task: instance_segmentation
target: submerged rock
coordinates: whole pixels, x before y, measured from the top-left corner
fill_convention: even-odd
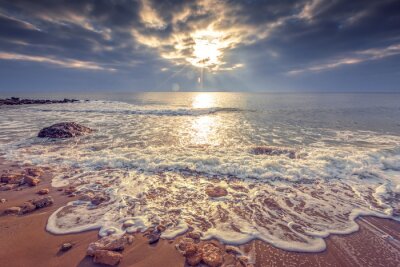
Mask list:
[[[220,186],[216,186],[208,185],[205,190],[206,194],[211,197],[219,197],[226,196],[228,193],[228,191],[224,188]]]
[[[296,158],[296,154],[295,150],[290,149],[286,148],[282,148],[270,146],[257,146],[252,149],[251,152],[252,153],[256,155],[268,155],[272,156],[287,155],[288,157],[292,159]]]
[[[77,136],[79,136],[93,132],[93,130],[85,126],[78,124],[74,122],[65,122],[61,123],[58,123],[53,125],[49,127],[44,128],[39,132],[38,137],[41,138],[71,138]]]
[[[123,257],[122,254],[114,251],[104,250],[98,250],[94,253],[94,257],[93,262],[102,264],[112,266],[118,265],[121,261]]]

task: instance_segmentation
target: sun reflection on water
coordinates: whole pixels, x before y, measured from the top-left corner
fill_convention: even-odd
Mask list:
[[[196,95],[193,100],[192,105],[193,108],[209,108],[215,106],[215,97],[213,94],[209,93],[200,93]]]

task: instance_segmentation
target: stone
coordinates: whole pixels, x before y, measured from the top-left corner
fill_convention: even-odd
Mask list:
[[[76,188],[73,186],[71,186],[69,187],[65,189],[64,188],[64,193],[68,195],[73,193],[76,192]]]
[[[189,256],[195,254],[198,250],[197,245],[191,240],[187,239],[183,239],[177,244],[177,248],[179,252],[183,254],[185,256]]]
[[[0,187],[0,191],[7,191],[12,190],[18,187],[18,184],[8,184],[4,185]]]
[[[89,244],[87,251],[87,255],[92,256],[94,255],[97,250],[121,251],[124,250],[126,245],[129,244],[131,237],[127,235],[128,236],[116,236],[110,235],[112,236],[107,236]]]
[[[35,186],[39,184],[41,180],[38,178],[37,178],[30,176],[26,176],[24,179],[24,180],[27,184],[31,186]]]
[[[186,257],[186,261],[189,266],[196,266],[201,262],[202,258],[202,254],[198,252],[192,255],[188,255],[190,256]]]
[[[147,238],[148,238],[148,242],[149,244],[153,244],[158,242],[160,238],[160,234],[155,232],[151,233],[150,233]]]
[[[127,220],[123,222],[123,228],[127,228],[135,225],[135,222],[132,220]]]
[[[225,248],[225,250],[228,254],[229,253],[237,255],[242,255],[242,253],[239,248],[238,248],[234,246],[227,245]]]
[[[36,210],[36,206],[30,202],[26,202],[24,203],[20,206],[21,208],[20,214],[24,214],[32,212],[35,210]]]
[[[201,234],[198,232],[190,232],[185,235],[189,238],[190,238],[194,240],[199,240],[201,238]]]
[[[21,184],[23,182],[24,178],[22,174],[8,173],[1,175],[1,181],[2,183],[15,184]]]
[[[47,188],[42,188],[44,189],[41,189],[36,193],[40,195],[45,195],[49,193],[49,189]]]
[[[54,202],[53,198],[50,196],[48,196],[40,199],[34,200],[33,199],[32,204],[34,204],[35,205],[37,209],[38,209],[42,208],[47,207],[53,204]]]
[[[25,169],[25,171],[29,176],[38,177],[42,175],[43,175],[44,172],[43,171],[41,168],[29,168]]]
[[[94,194],[90,192],[88,192],[88,193],[80,195],[79,200],[84,201],[90,201],[94,198]]]
[[[256,155],[268,155],[272,156],[287,155],[288,157],[292,159],[296,158],[296,153],[294,150],[286,148],[275,147],[271,146],[257,146],[252,149],[251,152],[252,153]]]
[[[74,122],[61,122],[63,123],[58,123],[42,129],[38,134],[39,139],[40,138],[70,138],[87,134],[88,134],[94,131],[93,130],[85,126],[78,124]]]
[[[220,186],[218,186],[208,185],[205,190],[206,194],[211,197],[219,197],[226,196],[228,193],[228,191],[224,188]]]
[[[19,207],[11,207],[7,208],[4,212],[6,213],[4,214],[19,214],[21,212],[21,208]]]
[[[202,255],[202,261],[206,264],[211,267],[218,267],[222,265],[223,264],[223,260],[222,253],[219,247],[211,243],[206,243],[201,245],[199,249]]]
[[[7,200],[3,198],[4,199],[0,199],[0,203],[5,203]]]
[[[96,263],[112,266],[114,266],[118,265],[121,261],[123,257],[122,254],[114,251],[104,250],[98,250],[94,253],[94,257],[93,262]]]
[[[107,199],[104,195],[100,194],[95,195],[92,199],[91,202],[94,205],[98,205],[107,200]]]
[[[164,225],[160,224],[156,226],[156,231],[160,233],[165,231],[166,229],[166,227]]]
[[[71,243],[63,243],[60,248],[61,249],[59,250],[64,252],[70,250],[73,246],[73,244]]]

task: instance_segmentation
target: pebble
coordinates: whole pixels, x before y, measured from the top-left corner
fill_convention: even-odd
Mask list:
[[[36,193],[40,195],[45,195],[49,193],[49,189],[47,188],[42,188],[44,189],[41,189]]]
[[[149,244],[153,244],[158,242],[160,238],[160,234],[156,233],[152,233],[148,235],[148,242]]]
[[[3,198],[4,199],[0,199],[0,203],[5,203],[7,200]]]
[[[64,251],[63,252],[67,251],[71,249],[73,245],[70,243],[63,243],[60,249],[60,251]]]
[[[117,252],[105,250],[99,250],[94,253],[94,257],[93,262],[111,266],[115,266],[119,264],[121,261],[123,257],[122,254]]]

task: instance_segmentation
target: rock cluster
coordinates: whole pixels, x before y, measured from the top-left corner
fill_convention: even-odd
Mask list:
[[[39,131],[38,136],[40,138],[70,138],[87,134],[88,134],[94,131],[93,130],[85,126],[78,124],[74,122],[61,122],[63,123],[58,123],[45,128]]]
[[[209,242],[199,243],[195,243],[193,239],[189,238],[185,238],[179,242],[176,246],[177,250],[184,256],[186,257],[186,261],[189,266],[195,266],[202,262],[208,266],[213,267],[218,267],[222,265],[224,261],[223,252],[220,247],[219,247],[213,243]]]
[[[295,150],[290,149],[286,148],[275,147],[269,146],[258,146],[251,149],[251,153],[255,154],[256,155],[266,155],[273,156],[286,155],[290,158],[292,159],[296,158],[296,154]]]
[[[32,212],[38,209],[44,208],[49,206],[53,204],[54,202],[53,198],[50,196],[48,196],[43,198],[31,200],[25,202],[21,205],[17,207],[11,207],[7,208],[4,212],[6,214],[16,214],[20,215]]]
[[[72,99],[66,99],[66,98],[62,100],[45,100],[25,99],[21,99],[17,97],[13,97],[5,99],[0,99],[0,106],[3,105],[16,105],[35,104],[46,104],[65,103],[72,103],[77,102],[80,100]]]
[[[41,168],[28,168],[26,169],[18,172],[12,171],[7,171],[3,173],[0,177],[0,191],[6,191],[15,189],[23,185],[35,186],[39,184],[41,180],[40,181],[40,176],[42,176],[44,172]]]
[[[114,266],[119,264],[123,257],[121,253],[125,248],[128,245],[133,243],[133,237],[129,235],[122,236],[107,236],[89,244],[87,251],[87,255],[93,257],[94,263],[98,263],[107,265]]]

